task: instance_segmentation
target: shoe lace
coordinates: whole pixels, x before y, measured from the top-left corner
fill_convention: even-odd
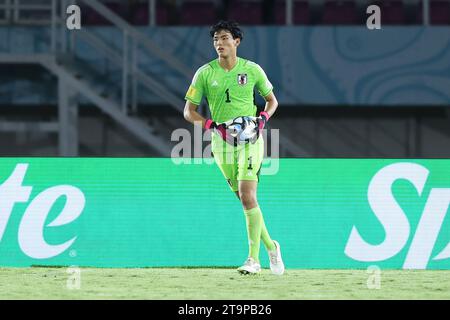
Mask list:
[[[271,251],[269,251],[269,258],[271,263],[273,264],[277,264],[280,260],[278,258],[278,253],[276,248],[275,250]]]
[[[279,261],[277,254],[275,253],[276,254],[271,254],[269,255],[270,261],[273,264],[277,264]]]

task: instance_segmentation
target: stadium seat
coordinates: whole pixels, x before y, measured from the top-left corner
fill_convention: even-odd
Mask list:
[[[148,4],[146,3],[138,3],[133,6],[132,11],[131,23],[135,25],[148,25],[149,23],[149,11]]]
[[[133,7],[132,12],[131,23],[135,25],[149,25],[150,21],[148,3],[138,3]],[[155,16],[157,25],[168,25],[168,9],[163,5],[158,2],[156,6],[156,12]]]
[[[206,1],[184,1],[181,8],[181,23],[184,25],[211,25],[217,22],[216,9],[214,3]]]
[[[108,21],[94,10],[88,6],[83,5],[79,5],[82,13],[82,21],[83,25],[105,25],[109,24]]]
[[[149,25],[149,12],[148,3],[138,3],[131,5],[127,3],[113,2],[106,2],[105,5],[115,13],[130,23],[136,25]],[[81,6],[81,10],[83,14],[83,23],[87,25],[112,25],[109,21],[99,14],[93,9],[88,6]],[[156,9],[156,25],[168,25],[168,9],[161,3],[157,2]]]
[[[327,1],[324,6],[322,21],[323,24],[355,24],[358,22],[358,18],[356,4],[352,1]]]
[[[308,1],[293,1],[293,24],[310,24],[310,10]],[[281,1],[276,1],[275,6],[275,24],[282,25],[286,24],[286,7],[285,0],[279,0]]]
[[[382,14],[381,15],[381,20],[382,24],[406,24],[406,18],[405,9],[402,1],[398,0],[388,1],[390,0],[385,0],[375,4],[380,6]]]
[[[445,1],[442,0],[438,1],[430,1],[430,24],[435,25],[449,25],[450,23],[450,1]]]
[[[430,12],[429,10],[430,18],[430,25],[450,25],[450,1],[446,0],[430,0]],[[423,6],[420,2],[417,9],[417,23],[422,25],[423,21]]]
[[[246,25],[257,25],[263,23],[262,14],[262,3],[258,1],[233,1],[229,6],[227,14],[228,19],[237,21],[239,24]]]
[[[82,14],[82,20],[83,24],[90,25],[110,25],[113,24],[101,15],[96,12],[95,10],[88,6],[80,6]],[[126,4],[115,2],[105,2],[104,5],[118,15],[127,20],[129,12]]]

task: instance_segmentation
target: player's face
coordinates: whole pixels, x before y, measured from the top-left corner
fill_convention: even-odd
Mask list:
[[[237,48],[240,42],[240,38],[233,39],[232,35],[229,31],[225,30],[219,30],[219,31],[215,33],[213,39],[214,43],[214,47],[218,55],[222,58],[226,58],[231,55],[236,55]]]

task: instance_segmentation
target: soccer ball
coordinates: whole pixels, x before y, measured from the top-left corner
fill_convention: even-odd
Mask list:
[[[236,139],[239,144],[245,144],[249,142],[254,143],[258,137],[258,126],[256,120],[256,118],[247,116],[239,117],[232,120],[230,124],[226,127],[230,131],[230,135]]]

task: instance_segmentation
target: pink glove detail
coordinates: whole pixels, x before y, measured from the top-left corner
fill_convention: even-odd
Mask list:
[[[226,127],[223,125],[218,125],[215,129],[220,135],[223,140],[227,141],[227,136]]]
[[[234,141],[228,141],[233,139],[232,138],[232,137],[227,134],[226,124],[218,124],[212,120],[211,119],[207,119],[204,126],[206,130],[211,129],[213,129],[216,133],[220,135],[220,136],[223,140],[232,144],[233,144]]]
[[[261,113],[260,111],[260,116],[265,116],[266,117],[266,121],[268,121],[270,117],[268,113],[264,111],[262,111]]]
[[[212,124],[213,124],[213,121],[211,119],[207,119],[204,126],[206,130],[207,129],[210,129]]]
[[[264,111],[262,111],[261,113],[260,111],[260,116],[258,122],[258,126],[259,130],[262,130],[265,126],[266,122],[268,121],[270,117],[268,113]]]

